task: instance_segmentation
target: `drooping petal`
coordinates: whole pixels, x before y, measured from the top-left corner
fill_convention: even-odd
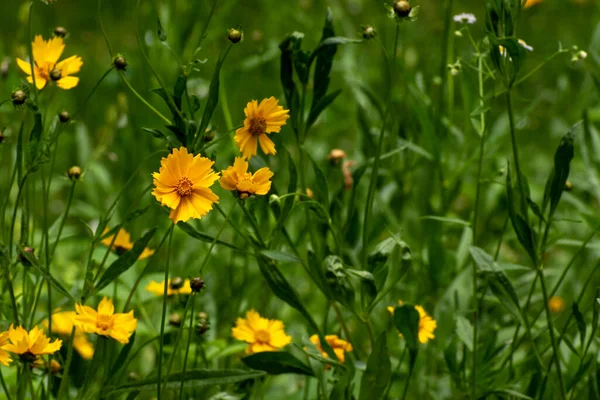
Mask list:
[[[253,184],[252,189],[255,194],[260,195],[264,195],[268,193],[271,187],[271,183],[270,179],[274,174],[269,168],[265,167],[258,170],[253,176]]]
[[[265,134],[263,134],[258,136],[259,143],[262,150],[265,154],[273,154],[273,155],[277,153],[275,147],[274,142]]]

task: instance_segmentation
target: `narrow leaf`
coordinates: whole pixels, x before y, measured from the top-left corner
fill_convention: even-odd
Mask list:
[[[416,349],[418,345],[418,338],[420,315],[413,305],[407,304],[394,307],[394,313],[393,320],[395,326],[403,336],[409,349]]]
[[[258,353],[242,358],[242,362],[252,369],[263,371],[271,375],[290,374],[288,373],[310,376],[315,376],[311,368],[307,365],[299,360],[290,353],[281,351],[275,352],[264,352]]]
[[[390,382],[392,373],[386,337],[386,332],[382,332],[375,343],[367,361],[367,367],[361,381],[359,400],[377,400],[383,397],[386,388]]]
[[[302,260],[293,254],[281,251],[269,250],[262,250],[261,253],[271,259],[282,262],[293,263],[301,263]]]

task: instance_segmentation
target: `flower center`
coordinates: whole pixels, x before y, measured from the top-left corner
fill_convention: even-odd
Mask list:
[[[260,117],[256,117],[250,120],[250,124],[249,131],[252,135],[257,136],[261,135],[265,133],[267,127],[267,123],[265,119],[265,118]]]
[[[103,332],[108,332],[112,327],[112,320],[111,316],[99,314],[97,318],[96,324],[97,328]]]
[[[268,343],[270,340],[270,333],[267,331],[263,330],[259,330],[255,332],[255,337],[257,342],[262,343]]]
[[[193,184],[190,179],[186,177],[181,177],[183,178],[180,178],[178,183],[176,187],[176,190],[179,195],[179,196],[183,197],[187,196],[191,194],[193,190]]]

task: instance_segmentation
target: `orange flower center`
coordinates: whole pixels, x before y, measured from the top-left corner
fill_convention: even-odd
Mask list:
[[[252,135],[257,136],[261,135],[265,133],[267,127],[267,123],[264,117],[255,117],[250,120],[250,124],[249,131]]]
[[[99,314],[97,317],[96,325],[99,330],[106,333],[112,328],[112,320],[111,316]]]
[[[270,340],[270,333],[267,331],[263,330],[259,330],[255,332],[255,337],[257,342],[262,343],[268,343]]]
[[[178,183],[176,187],[176,190],[179,196],[183,197],[187,196],[191,194],[193,190],[193,184],[190,179],[186,177],[181,177],[183,178],[180,178]]]

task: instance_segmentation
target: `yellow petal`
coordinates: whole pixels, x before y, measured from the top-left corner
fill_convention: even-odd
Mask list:
[[[53,64],[53,65],[57,63],[64,50],[65,45],[61,37],[56,36],[48,40],[43,60],[47,62]],[[34,58],[37,60],[34,53]]]
[[[22,71],[29,75],[33,74],[32,73],[31,64],[25,61],[20,59],[21,58],[16,58],[17,64]]]
[[[261,134],[263,135],[259,135],[258,139],[260,143],[261,148],[265,154],[276,154],[275,146],[273,141],[265,134]]]
[[[104,297],[98,306],[98,314],[103,315],[109,315],[109,316],[114,314],[114,306],[111,299],[109,299],[106,297]]]
[[[64,77],[57,81],[57,86],[61,88],[66,90],[71,89],[77,86],[79,81],[79,77],[75,77],[67,76],[68,77]]]
[[[77,56],[72,56],[56,64],[55,68],[61,71],[62,78],[67,76],[71,75],[80,71],[81,67],[83,64],[81,57]]]

